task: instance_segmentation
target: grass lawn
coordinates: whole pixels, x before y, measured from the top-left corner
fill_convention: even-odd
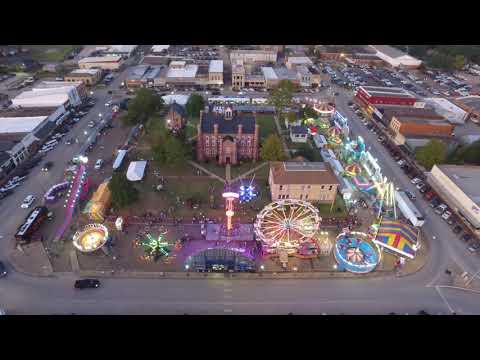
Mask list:
[[[329,204],[318,204],[317,207],[319,210],[321,216],[328,217],[332,217],[343,218],[347,216],[347,212],[344,200],[340,194],[337,194],[336,197],[333,207]]]
[[[261,114],[263,115],[257,115],[256,120],[257,118],[257,122],[260,126],[260,131],[261,139],[265,139],[268,135],[273,134],[278,134],[277,131],[275,124],[273,115],[267,115]]]
[[[237,177],[254,168],[262,164],[262,161],[258,161],[256,162],[246,162],[240,165],[234,166],[231,167],[231,175],[232,179]],[[255,177],[266,178],[268,177],[268,171],[269,167],[268,164],[263,167],[259,169],[255,172]],[[250,173],[249,178],[250,178],[254,175]]]
[[[67,55],[71,53],[76,46],[74,45],[26,45],[25,48],[28,48],[33,59],[38,61],[42,61],[59,62],[64,60]]]
[[[220,166],[213,160],[214,161],[206,162],[197,162],[199,165],[203,167],[217,175],[223,178],[225,178],[225,168],[224,166]]]

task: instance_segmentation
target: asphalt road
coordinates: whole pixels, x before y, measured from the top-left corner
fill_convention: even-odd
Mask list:
[[[414,314],[423,309],[433,314],[480,314],[480,295],[453,289],[431,287],[442,275],[446,265],[453,259],[466,270],[474,273],[478,268],[478,259],[467,252],[463,243],[454,237],[447,225],[435,215],[427,213],[426,232],[437,237],[429,242],[431,251],[427,265],[418,273],[402,278],[329,279],[319,280],[231,280],[227,279],[209,280],[104,279],[99,289],[78,291],[73,290],[73,281],[77,278],[72,274],[58,274],[52,278],[35,278],[12,272],[7,277],[0,280],[0,306],[9,314],[224,314],[334,314],[386,314],[390,312]],[[48,154],[48,159],[59,163],[50,174],[42,174],[34,170],[27,181],[1,206],[0,215],[5,220],[0,226],[3,237],[0,241],[1,260],[5,260],[7,238],[21,221],[10,215],[12,211],[20,211],[19,204],[27,194],[37,191],[37,195],[41,195],[40,187],[53,185],[64,169],[60,164],[75,155],[75,149],[62,145]],[[411,188],[411,184],[371,133],[367,131],[346,105],[348,98],[341,93],[337,100],[339,108],[350,118],[352,131],[362,135],[382,164],[386,176],[395,178],[398,186]],[[77,126],[72,133],[80,135],[91,117],[97,116],[107,98],[106,92],[99,91],[96,95],[98,102],[95,108]],[[112,87],[122,80],[117,78]],[[417,205],[424,201],[419,198]]]

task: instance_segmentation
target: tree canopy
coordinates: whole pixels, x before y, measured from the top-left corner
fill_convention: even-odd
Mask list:
[[[408,51],[410,55],[415,56],[425,61],[430,66],[447,70],[460,69],[469,61],[480,64],[480,45],[392,45],[402,50],[406,51],[408,46]]]
[[[307,105],[308,106],[304,106],[306,107],[302,109],[303,117],[304,118],[317,118],[318,116],[317,112],[313,109],[313,107]]]
[[[189,157],[189,147],[185,142],[183,137],[176,137],[169,133],[165,127],[163,121],[158,121],[158,119],[152,119],[155,121],[150,121],[148,127],[154,160],[163,165],[174,165],[186,161]]]
[[[122,119],[122,120],[125,125],[131,125],[144,124],[148,120],[150,116],[157,112],[161,110],[164,104],[163,100],[154,90],[145,88],[141,88],[136,91],[136,96],[129,102],[127,115],[126,113]]]
[[[186,111],[188,116],[191,117],[198,117],[200,112],[204,108],[205,104],[204,99],[201,95],[194,93],[190,95],[186,104]]]
[[[318,151],[315,151],[310,145],[306,144],[301,144],[300,146],[295,153],[295,156],[301,156],[308,160],[309,161],[320,161],[320,154],[317,155]]]
[[[263,144],[261,150],[261,158],[266,161],[281,161],[286,159],[281,140],[277,135],[273,134],[269,135]]]
[[[285,108],[292,106],[293,93],[295,89],[295,85],[291,81],[287,80],[281,80],[277,86],[273,90],[270,96],[269,101],[271,105],[275,106],[277,114],[282,114],[285,110]]]
[[[115,209],[119,209],[129,205],[135,202],[138,198],[138,191],[133,187],[132,183],[127,180],[125,174],[116,172],[112,174],[112,179],[109,181],[108,186],[111,193],[111,198],[112,204]]]
[[[429,171],[435,164],[440,164],[445,162],[447,155],[447,147],[442,141],[435,139],[429,141],[429,143],[423,147],[419,148],[416,153],[416,158],[418,162],[422,165]]]

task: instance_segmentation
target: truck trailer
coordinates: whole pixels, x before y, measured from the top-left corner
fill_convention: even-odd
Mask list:
[[[423,226],[425,220],[423,216],[419,210],[415,206],[408,197],[404,191],[395,191],[395,199],[398,205],[398,208],[402,213],[414,226],[419,227]]]

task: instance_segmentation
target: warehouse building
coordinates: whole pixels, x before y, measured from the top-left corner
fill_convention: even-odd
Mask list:
[[[474,230],[477,236],[480,234],[480,186],[477,185],[480,183],[480,166],[454,165],[435,165],[427,177],[427,181],[432,188],[437,192],[452,210],[466,220]]]
[[[426,98],[422,101],[425,101],[426,105],[431,107],[439,114],[446,118],[450,123],[455,124],[464,124],[468,118],[468,112],[444,98]]]
[[[367,109],[376,105],[391,105],[410,106],[414,106],[417,101],[417,98],[406,90],[402,88],[367,86],[360,86],[355,96],[355,99],[360,106]]]
[[[78,61],[78,65],[80,69],[90,69],[94,68],[98,69],[114,71],[114,70],[118,70],[123,63],[122,56],[111,55],[107,56],[87,57],[82,59]]]
[[[418,68],[422,65],[422,61],[415,58],[407,54],[400,50],[395,48],[388,45],[369,45],[372,49],[376,51],[376,55],[390,65],[390,66],[395,67],[409,68],[414,69]]]
[[[102,76],[102,69],[91,69],[78,69],[74,70],[64,77],[64,81],[69,82],[81,82],[86,85],[91,86],[95,85],[101,80]]]

